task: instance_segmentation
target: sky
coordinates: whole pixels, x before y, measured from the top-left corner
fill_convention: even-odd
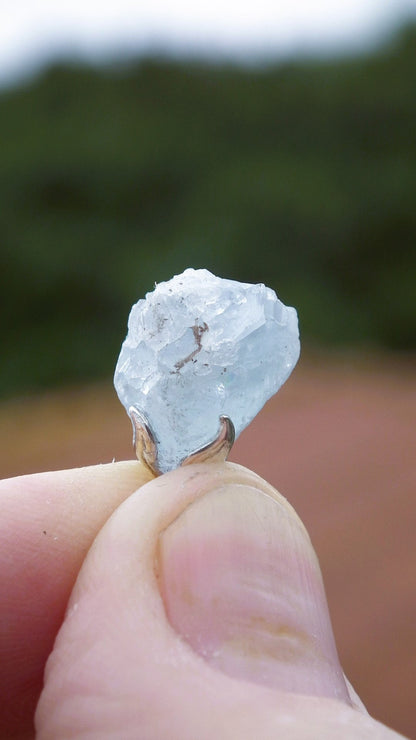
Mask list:
[[[181,54],[256,60],[300,54],[324,54],[359,50],[387,34],[406,17],[416,18],[416,0],[99,0],[0,0],[0,84],[7,85],[35,71],[54,58],[73,57],[96,61],[122,56],[136,55],[154,50]]]

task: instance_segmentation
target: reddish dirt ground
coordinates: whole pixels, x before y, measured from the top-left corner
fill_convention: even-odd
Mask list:
[[[413,362],[381,357],[364,360],[348,358],[303,358],[291,379],[236,442],[230,458],[256,471],[279,489],[295,507],[308,528],[321,563],[341,661],[348,676],[373,716],[410,737],[416,736],[416,719],[414,709],[414,675],[416,652],[415,530],[416,526],[415,420],[416,416],[416,387]],[[4,403],[0,408],[1,477],[90,464],[132,457],[130,425],[109,384],[48,394],[41,397]]]

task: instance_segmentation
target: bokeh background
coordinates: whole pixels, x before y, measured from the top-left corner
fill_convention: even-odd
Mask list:
[[[271,285],[285,302],[298,308],[304,354],[292,378],[237,442],[231,458],[256,470],[288,496],[306,523],[321,561],[343,667],[373,715],[410,736],[416,732],[414,712],[414,669],[416,653],[414,424],[415,418],[416,136],[416,5],[412,2],[339,2],[337,11],[327,3],[293,2],[290,11],[281,3],[212,4],[208,16],[183,2],[138,8],[127,2],[54,7],[43,1],[5,3],[0,12],[0,290],[2,333],[0,373],[0,474],[5,476],[131,457],[130,425],[112,390],[111,377],[131,304],[157,283],[190,266],[205,267],[224,277]]]

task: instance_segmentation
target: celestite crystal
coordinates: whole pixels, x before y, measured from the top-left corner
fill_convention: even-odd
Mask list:
[[[296,364],[300,349],[297,315],[295,308],[285,306],[271,289],[261,284],[246,284],[219,278],[204,269],[187,269],[184,273],[160,284],[132,307],[128,322],[128,332],[117,363],[114,382],[119,397],[127,411],[133,404],[147,418],[157,444],[159,469],[163,472],[176,468],[186,457],[215,439],[219,429],[219,417],[224,414],[231,418],[237,436],[246,427],[267,401],[283,384]]]

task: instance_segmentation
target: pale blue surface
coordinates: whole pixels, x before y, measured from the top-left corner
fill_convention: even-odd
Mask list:
[[[270,397],[280,388],[296,364],[300,349],[297,314],[294,308],[284,306],[273,291],[261,284],[254,285],[218,278],[206,270],[188,269],[182,274],[160,284],[132,307],[128,323],[128,334],[123,344],[116,368],[114,382],[119,397],[127,411],[133,404],[147,418],[158,445],[158,466],[163,473],[175,468],[189,455],[216,438],[219,428],[219,417],[225,413],[233,422],[237,436],[250,422]]]

